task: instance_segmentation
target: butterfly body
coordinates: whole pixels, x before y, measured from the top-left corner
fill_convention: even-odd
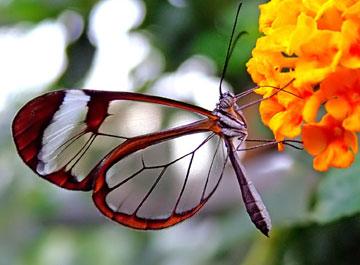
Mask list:
[[[221,129],[220,130],[221,134],[227,137],[237,137],[242,143],[246,139],[247,135],[247,126],[246,121],[237,103],[237,98],[228,92],[223,94],[213,113],[219,118],[218,125]]]
[[[259,230],[267,236],[271,228],[271,219],[263,202],[260,195],[257,191],[251,180],[246,176],[245,171],[237,154],[237,150],[238,148],[235,143],[239,146],[245,141],[248,135],[246,121],[242,113],[241,108],[237,103],[237,97],[227,92],[222,95],[218,104],[213,113],[219,117],[218,123],[221,128],[221,132],[224,136],[224,140],[228,150],[229,158],[236,174],[240,188],[245,207],[252,221]],[[234,141],[235,138],[238,141]]]

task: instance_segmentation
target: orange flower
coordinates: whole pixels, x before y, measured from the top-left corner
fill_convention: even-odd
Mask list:
[[[304,118],[307,122],[311,122],[315,121],[315,116],[319,109],[321,104],[325,104],[325,110],[337,120],[342,121],[342,125],[345,129],[356,132],[360,132],[360,69],[353,70],[351,69],[339,69],[338,71],[328,76],[320,85],[320,89],[314,93],[306,103],[304,113]],[[316,104],[312,103],[316,101]]]
[[[259,38],[252,53],[252,57],[247,64],[248,71],[254,82],[261,86],[269,86],[283,87],[291,80],[295,80],[285,90],[278,93],[275,89],[268,87],[262,87],[255,91],[266,99],[260,105],[260,111],[263,122],[272,130],[277,140],[302,136],[305,149],[314,157],[314,168],[318,170],[326,170],[330,167],[346,167],[351,164],[357,151],[357,142],[356,133],[360,131],[360,1],[354,0],[273,0],[260,6],[259,30],[265,35]]]
[[[313,165],[316,170],[323,171],[328,170],[329,167],[337,167],[341,168],[348,167],[353,162],[355,153],[358,153],[358,148],[357,137],[355,133],[347,130],[342,127],[338,120],[328,114],[326,114],[319,123],[309,124],[304,125],[302,135],[305,149],[314,157]]]

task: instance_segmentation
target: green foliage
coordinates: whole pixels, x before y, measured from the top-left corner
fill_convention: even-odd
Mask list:
[[[345,217],[352,216],[360,212],[360,163],[355,163],[353,166],[347,169],[334,169],[323,177],[325,178],[320,183],[316,195],[316,202],[312,216],[315,221],[321,223],[325,223],[332,222]],[[356,159],[359,160],[359,155]]]
[[[88,15],[93,5],[99,1],[93,0],[79,0],[75,1],[67,0],[60,1],[48,0],[15,0],[9,1],[5,0],[0,2],[0,24],[8,24],[15,23],[20,21],[37,22],[47,18],[56,18],[59,14],[65,10],[73,10],[78,12],[85,16]]]

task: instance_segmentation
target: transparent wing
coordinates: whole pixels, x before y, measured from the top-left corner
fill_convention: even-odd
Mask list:
[[[190,217],[203,207],[219,185],[227,160],[227,155],[222,138],[212,132],[200,132],[182,136],[175,138],[169,138],[169,135],[154,135],[154,137],[140,137],[134,141],[130,140],[121,145],[104,159],[99,167],[95,169],[93,173],[96,177],[93,198],[96,205],[103,214],[121,224],[138,229],[159,229],[174,225]],[[147,146],[143,148],[130,148],[134,146],[142,146],[145,140]]]
[[[64,90],[48,93],[34,99],[25,105],[18,113],[13,122],[13,136],[19,155],[28,166],[41,177],[57,185],[68,189],[81,190],[91,190],[95,180],[88,174],[112,149],[129,139],[169,128],[172,115],[178,115],[182,113],[188,117],[187,121],[191,122],[204,119],[214,120],[214,116],[207,110],[184,103],[163,98],[133,93],[80,90]],[[174,124],[175,127],[182,124]]]

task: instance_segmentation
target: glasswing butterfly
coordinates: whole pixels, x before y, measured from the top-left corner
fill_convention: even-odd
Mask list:
[[[58,186],[71,190],[92,191],[93,201],[102,214],[115,221],[129,227],[143,230],[150,229],[162,229],[176,224],[192,216],[201,209],[217,189],[224,173],[226,163],[230,161],[237,177],[245,207],[253,223],[263,234],[268,235],[271,228],[271,220],[262,199],[242,167],[238,153],[240,144],[247,140],[247,123],[242,113],[243,109],[260,101],[254,102],[241,106],[237,104],[239,98],[252,93],[253,89],[237,95],[222,91],[222,84],[228,63],[236,42],[243,32],[233,38],[241,5],[240,3],[236,14],[220,84],[220,100],[213,111],[182,102],[160,97],[134,93],[85,90],[63,90],[47,93],[32,100],[22,107],[15,117],[12,127],[13,136],[19,156],[36,174]],[[132,107],[141,112],[140,104],[145,106],[144,112],[153,107],[163,107],[169,110],[180,110],[197,116],[192,122],[158,131],[148,131],[144,127],[136,133],[126,129],[126,112]],[[175,142],[184,146],[195,139],[197,144],[179,155],[172,152],[170,143]],[[277,144],[274,140],[264,144]],[[149,126],[149,119],[144,126]]]

